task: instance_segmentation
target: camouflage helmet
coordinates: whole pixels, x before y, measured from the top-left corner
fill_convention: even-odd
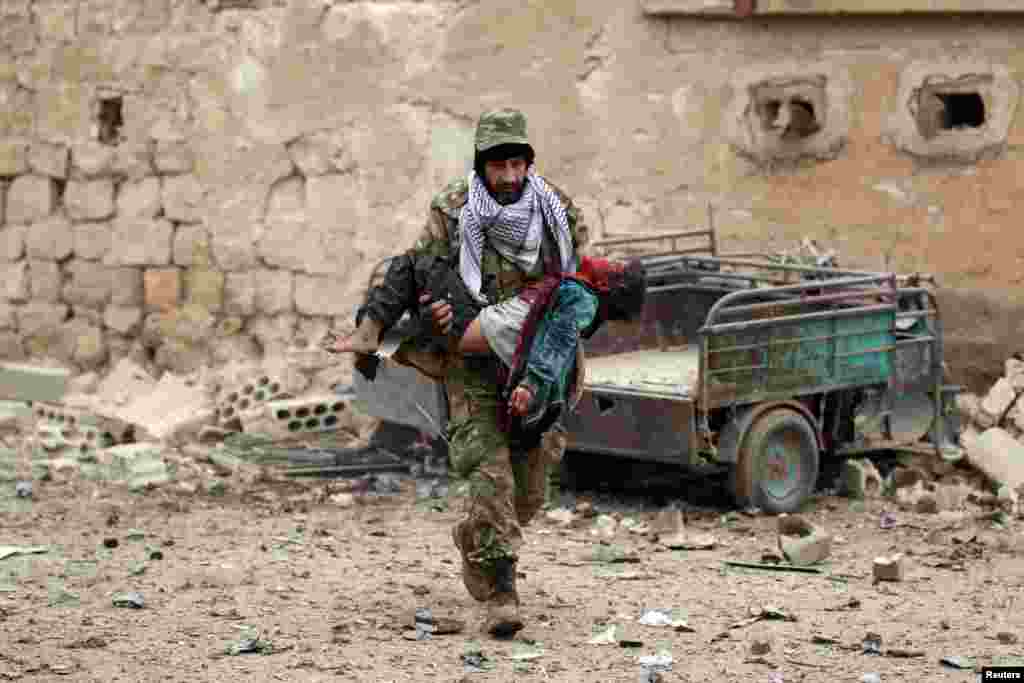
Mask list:
[[[479,153],[498,146],[508,144],[530,145],[527,136],[526,116],[520,111],[508,108],[485,112],[480,116],[475,135],[475,150]]]

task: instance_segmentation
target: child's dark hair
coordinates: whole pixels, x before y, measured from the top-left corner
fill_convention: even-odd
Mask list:
[[[629,259],[622,270],[612,271],[609,275],[609,292],[606,298],[608,320],[630,320],[638,318],[642,313],[646,296],[647,283],[645,270],[642,263],[639,259]]]
[[[478,176],[483,179],[486,178],[485,169],[485,164],[489,161],[504,161],[516,157],[522,157],[526,159],[528,168],[533,165],[535,157],[534,151],[531,145],[525,144],[508,143],[496,146],[482,152],[476,152],[474,159],[474,168]]]

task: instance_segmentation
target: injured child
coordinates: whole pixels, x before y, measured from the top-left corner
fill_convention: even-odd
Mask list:
[[[366,303],[357,313],[356,330],[330,347],[333,352],[373,353],[377,349],[381,333],[393,326],[406,311],[417,311],[423,294],[429,294],[431,301],[444,300],[452,307],[452,323],[446,335],[433,341],[444,350],[470,355],[486,350],[497,355],[507,370],[507,383],[504,392],[510,414],[520,417],[524,427],[535,423],[564,401],[575,364],[578,339],[591,337],[605,320],[630,320],[641,315],[646,291],[646,278],[640,261],[619,262],[583,256],[578,272],[546,277],[528,284],[518,295],[490,306],[473,296],[458,273],[442,258],[408,252],[392,261],[382,285],[371,288]]]

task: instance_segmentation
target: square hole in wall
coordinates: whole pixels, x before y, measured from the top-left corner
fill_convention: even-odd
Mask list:
[[[124,123],[123,114],[123,98],[119,96],[108,96],[99,98],[96,106],[95,125],[96,137],[99,142],[108,145],[117,145],[121,138],[121,129]]]
[[[964,164],[999,155],[1005,149],[1010,123],[1014,117],[1019,95],[1019,86],[1006,67],[980,60],[940,60],[916,62],[908,66],[901,75],[896,100],[897,108],[890,117],[886,135],[898,149],[928,164]]]
[[[747,89],[748,99],[745,115],[747,133],[741,150],[749,157],[766,164],[814,159],[833,158],[836,150],[830,135],[823,135],[829,128],[829,106],[826,76],[810,75],[805,77],[783,77],[766,79],[749,85]]]
[[[991,84],[991,78],[975,76],[952,81],[924,84],[917,93],[917,106],[915,118],[920,134],[926,139],[932,139],[938,134],[964,132],[981,128],[986,124],[988,116],[984,93]]]

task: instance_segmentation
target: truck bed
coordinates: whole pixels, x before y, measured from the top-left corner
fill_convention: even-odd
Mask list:
[[[697,389],[700,350],[698,345],[694,344],[664,350],[650,349],[592,357],[588,356],[585,362],[586,371],[585,386],[588,389],[664,395],[670,395],[676,398],[696,397]]]

